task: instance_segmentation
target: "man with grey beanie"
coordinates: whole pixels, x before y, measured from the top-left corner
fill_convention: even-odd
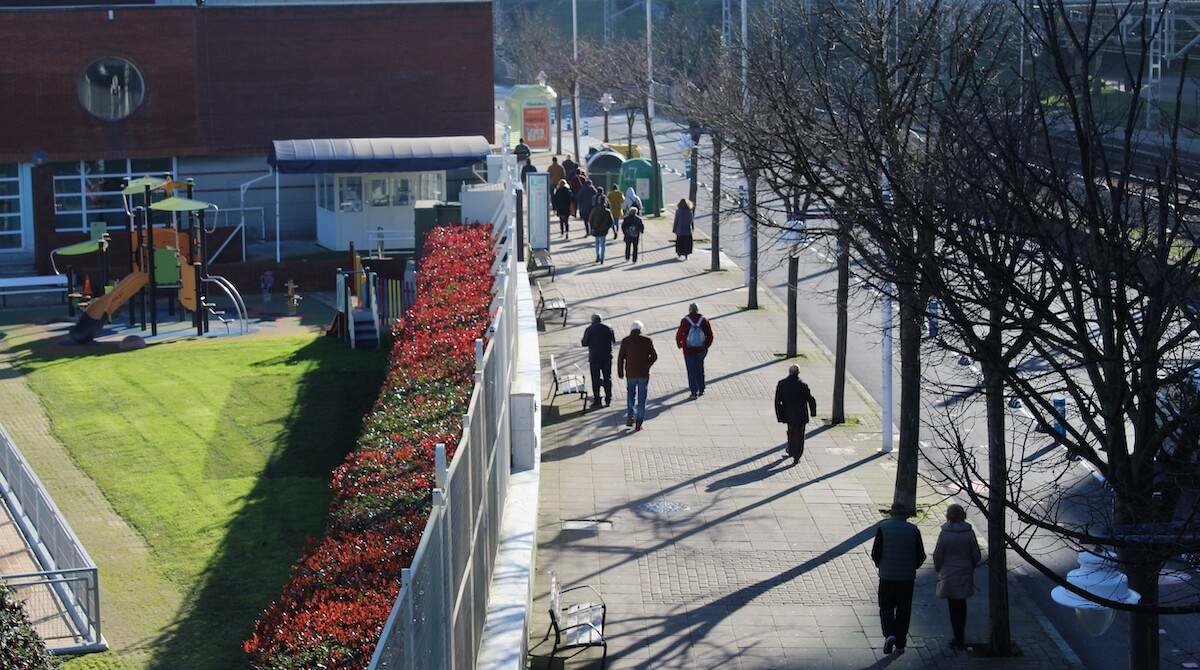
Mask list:
[[[584,332],[581,345],[588,348],[588,355],[593,391],[593,397],[592,408],[599,408],[602,388],[604,392],[604,405],[608,407],[611,403],[612,387],[611,377],[612,371],[612,349],[616,342],[615,334],[611,328],[602,322],[600,314],[592,314],[591,323]]]
[[[627,379],[627,411],[626,426],[634,426],[636,432],[642,430],[644,419],[650,369],[657,360],[657,354],[651,339],[642,335],[644,325],[639,321],[634,321],[631,328],[631,333],[622,340],[619,348],[617,369],[618,377]]]

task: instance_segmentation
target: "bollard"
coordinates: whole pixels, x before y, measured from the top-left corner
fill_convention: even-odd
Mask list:
[[[1066,430],[1065,422],[1066,418],[1066,399],[1062,396],[1056,396],[1052,398],[1052,404],[1056,418],[1054,430],[1061,437],[1065,436]]]
[[[928,302],[928,337],[937,339],[939,330],[939,326],[938,322],[940,305],[935,298],[930,298]]]

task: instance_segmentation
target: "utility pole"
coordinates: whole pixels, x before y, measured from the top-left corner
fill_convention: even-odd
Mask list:
[[[748,206],[746,210],[745,232],[747,243],[748,263],[747,280],[748,296],[747,309],[758,309],[757,289],[758,282],[757,187],[757,172],[751,167],[748,171],[743,163],[743,168],[746,172],[747,194]],[[749,115],[748,48],[748,0],[741,0],[741,64],[743,113]],[[748,158],[743,157],[743,162]]]
[[[578,79],[579,75],[578,66],[578,33],[577,0],[572,0],[572,38],[574,67],[572,77],[572,125],[574,154],[576,159],[580,160],[579,133],[579,94]]]

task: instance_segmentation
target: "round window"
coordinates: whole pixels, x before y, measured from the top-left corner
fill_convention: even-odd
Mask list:
[[[120,58],[103,58],[93,62],[84,70],[77,84],[77,92],[80,102],[87,111],[98,118],[107,121],[117,121],[127,118],[140,106],[144,98],[144,81],[140,72],[131,62]]]

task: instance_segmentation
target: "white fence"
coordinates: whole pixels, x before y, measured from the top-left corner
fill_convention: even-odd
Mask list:
[[[437,477],[431,512],[411,566],[402,571],[402,585],[370,664],[370,669],[437,670],[465,670],[474,668],[487,610],[488,592],[494,566],[511,465],[511,442],[509,401],[517,353],[517,263],[515,247],[516,229],[510,201],[505,197],[493,217],[496,256],[490,326],[486,340],[476,340],[476,377],[467,414],[463,418],[463,434],[451,462],[447,466],[444,447],[438,447]]]
[[[5,429],[0,425],[0,495],[42,570],[26,573],[0,575],[0,579],[22,599],[32,619],[43,622],[36,627],[50,650],[56,653],[80,653],[105,650],[106,645],[101,634],[98,577],[96,566]]]

